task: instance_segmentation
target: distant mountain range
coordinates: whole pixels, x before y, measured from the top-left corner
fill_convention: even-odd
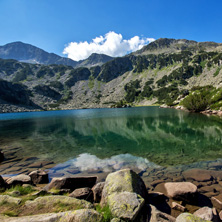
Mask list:
[[[82,60],[78,62],[71,59],[59,56],[53,53],[49,53],[35,46],[21,42],[13,42],[0,47],[0,58],[5,59],[14,59],[21,62],[24,62],[36,64],[45,64],[43,65],[60,64],[75,67],[79,67],[84,66],[88,67],[105,64],[104,63],[113,59],[114,58],[103,54],[97,54],[95,53],[85,60]]]
[[[140,50],[125,56],[114,58],[104,55],[94,53],[87,59],[77,62],[54,54],[48,53],[36,47],[19,42],[13,43],[0,47],[0,81],[0,112],[9,112],[42,109],[46,110],[57,109],[116,107],[140,105],[167,104],[172,105],[179,104],[182,99],[189,94],[192,95],[193,90],[200,90],[202,86],[209,90],[209,86],[221,89],[214,98],[214,91],[212,91],[212,99],[215,103],[213,109],[222,109],[222,44],[213,42],[199,42],[182,39],[173,39],[161,38],[145,46]]]

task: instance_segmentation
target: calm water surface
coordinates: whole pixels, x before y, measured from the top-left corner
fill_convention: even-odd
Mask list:
[[[95,172],[108,172],[127,167],[143,170],[150,168],[186,166],[203,162],[217,160],[222,157],[222,120],[217,117],[209,117],[199,114],[190,113],[173,109],[161,109],[157,107],[138,107],[140,108],[118,109],[96,109],[42,112],[0,114],[0,147],[5,152],[13,150],[13,154],[18,159],[34,157],[39,161],[52,161],[57,164],[53,169],[56,173],[68,170],[77,173],[94,171]],[[16,162],[14,166],[19,166]]]

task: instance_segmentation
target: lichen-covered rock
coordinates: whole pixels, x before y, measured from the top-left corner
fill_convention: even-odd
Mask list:
[[[49,181],[48,177],[48,173],[47,173],[43,170],[35,170],[37,171],[32,171],[29,175],[31,178],[33,183],[36,184],[47,184]]]
[[[45,207],[49,207],[54,205],[58,203],[69,204],[71,204],[73,207],[73,209],[78,208],[93,208],[93,206],[91,203],[84,200],[80,200],[75,198],[65,196],[61,196],[57,195],[58,196],[49,196],[39,197],[32,201],[26,201],[25,206],[25,207],[30,208],[35,208],[39,206],[37,205],[42,205]]]
[[[176,218],[172,217],[172,216],[162,212],[156,209],[158,208],[154,207],[156,206],[150,205],[151,210],[150,214],[150,218],[149,222],[175,222],[176,220]]]
[[[13,186],[26,184],[30,184],[32,183],[31,178],[30,176],[23,174],[19,174],[21,175],[14,176],[7,179],[6,182],[9,186]]]
[[[0,204],[5,202],[13,204],[18,205],[21,203],[21,199],[19,198],[12,197],[8,195],[0,195]]]
[[[139,195],[135,193],[129,192],[122,192],[118,193],[116,192],[108,196],[108,204],[112,214],[117,217],[121,219],[128,220],[134,220],[143,206],[145,202],[143,198]]]
[[[106,182],[99,182],[101,183],[96,183],[98,184],[94,185],[92,189],[94,198],[94,202],[99,203],[101,200],[102,193],[105,183]]]
[[[126,169],[111,173],[107,176],[104,187],[102,193],[101,205],[106,205],[108,197],[112,194],[116,192],[120,193],[121,192],[132,192],[138,194],[146,200],[147,200],[148,194],[144,183],[140,176],[138,175],[133,171],[129,169]]]
[[[80,209],[82,210],[69,211],[57,213],[52,213],[35,215],[31,216],[26,216],[15,218],[9,218],[4,217],[0,218],[2,222],[26,222],[30,221],[37,222],[69,222],[67,221],[72,222],[70,221],[77,222],[102,222],[102,215],[100,214],[94,210],[90,209]]]
[[[211,221],[205,220],[192,214],[188,213],[184,213],[180,214],[176,219],[176,222],[209,222]]]
[[[73,191],[78,188],[88,187],[92,188],[95,184],[97,179],[97,177],[63,177],[59,178],[53,178],[51,182],[46,186],[43,188],[47,191],[48,191],[53,188],[58,189],[69,189],[72,191]]]

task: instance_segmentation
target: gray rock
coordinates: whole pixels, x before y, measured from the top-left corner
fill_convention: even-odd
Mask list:
[[[9,186],[13,186],[26,184],[30,184],[32,183],[31,178],[30,176],[23,174],[19,174],[21,175],[14,176],[7,179],[6,182]]]
[[[212,221],[214,217],[213,210],[212,208],[207,207],[203,207],[193,213],[193,215],[194,215],[203,219],[206,220]]]
[[[29,175],[31,178],[33,183],[36,184],[47,184],[49,181],[48,177],[48,173],[47,173],[43,170],[35,170],[37,171],[32,171]]]
[[[96,183],[98,184],[94,185],[92,189],[94,198],[94,202],[99,203],[101,200],[102,193],[105,183],[106,182],[99,182],[101,183]]]
[[[21,203],[21,199],[19,198],[12,197],[8,195],[0,195],[0,203],[4,203],[5,202],[13,204],[18,205]]]
[[[180,214],[176,219],[176,222],[209,222],[211,221],[205,220],[192,214],[188,213],[184,213]]]
[[[49,196],[39,197],[32,201],[26,201],[25,206],[25,207],[30,208],[36,208],[40,205],[42,205],[47,208],[48,207],[52,206],[58,203],[68,204],[73,205],[73,209],[78,208],[86,208],[88,209],[93,208],[93,205],[90,203],[84,200],[80,200],[75,198],[71,198],[71,197],[56,195],[58,196]]]
[[[118,218],[114,218],[110,221],[113,222],[124,222],[124,221]]]
[[[115,192],[108,196],[108,204],[112,214],[117,217],[121,219],[128,220],[134,220],[143,206],[145,202],[145,200],[139,195],[135,193],[129,192],[121,192],[119,193]]]
[[[116,192],[120,193],[121,192],[132,192],[138,194],[146,200],[147,200],[148,196],[148,192],[147,191],[144,183],[140,176],[138,175],[133,171],[129,169],[126,169],[111,173],[107,176],[104,187],[102,193],[101,205],[106,205],[108,197],[112,194]]]
[[[86,188],[82,188],[76,189],[70,194],[69,193],[69,197],[73,197],[78,199],[82,199],[92,202],[93,200],[93,194],[91,189],[87,187]]]
[[[78,188],[88,187],[91,188],[95,185],[97,178],[97,177],[92,176],[94,177],[71,177],[53,178],[52,180],[48,185],[43,188],[47,191],[48,191],[53,188],[58,189],[69,189],[72,191]]]
[[[42,214],[30,216],[26,216],[15,218],[9,218],[4,217],[0,218],[2,220],[0,221],[7,222],[5,221],[12,222],[26,222],[30,221],[37,222],[59,222],[57,221],[64,222],[72,222],[70,221],[77,222],[102,222],[102,215],[101,215],[97,212],[95,210],[89,209],[80,209],[82,210],[70,211],[62,212],[58,213],[54,213]]]
[[[149,222],[175,222],[176,220],[176,218],[172,217],[172,216],[162,212],[158,210],[157,209],[155,206],[151,205],[150,204],[151,212],[150,211],[151,216]]]

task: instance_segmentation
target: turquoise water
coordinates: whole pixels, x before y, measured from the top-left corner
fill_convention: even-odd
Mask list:
[[[180,110],[170,109],[161,109],[157,107],[137,107],[139,108],[109,109],[96,109],[57,111],[22,113],[0,114],[0,140],[1,148],[4,150],[19,147],[15,152],[16,157],[36,157],[40,160],[48,160],[53,161],[57,164],[71,164],[79,169],[83,171],[88,169],[107,170],[111,168],[118,169],[124,166],[138,167],[142,169],[151,166],[169,166],[186,165],[197,162],[204,161],[215,160],[222,157],[222,120],[217,117],[209,117],[199,114],[185,112]]]

